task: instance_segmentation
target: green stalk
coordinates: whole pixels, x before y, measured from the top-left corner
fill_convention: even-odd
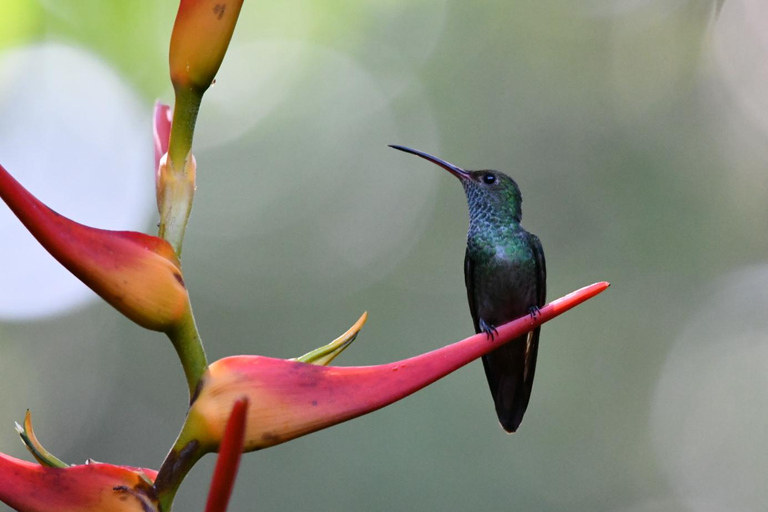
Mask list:
[[[169,512],[176,494],[182,482],[192,468],[204,455],[217,449],[216,445],[206,441],[207,437],[205,430],[200,426],[205,424],[194,411],[190,411],[174,445],[161,466],[154,484],[155,491],[161,512]]]
[[[163,185],[159,191],[160,217],[159,236],[165,239],[171,244],[180,259],[184,236],[195,193],[195,170],[191,162],[191,150],[196,122],[204,91],[191,87],[177,87],[168,151],[167,174],[163,179]]]
[[[182,482],[188,473],[199,459],[209,451],[204,448],[196,441],[192,440],[179,448],[176,446],[171,450],[162,465],[154,484],[155,490],[160,512],[170,512],[176,494]]]
[[[189,389],[190,400],[195,392],[202,376],[208,364],[200,335],[195,322],[190,305],[183,322],[176,328],[167,333],[177,353],[183,368]]]

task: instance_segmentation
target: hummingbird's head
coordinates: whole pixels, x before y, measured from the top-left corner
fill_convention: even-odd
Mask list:
[[[519,223],[522,217],[521,208],[522,199],[520,189],[514,180],[502,172],[494,170],[482,170],[468,171],[429,154],[403,146],[390,145],[392,148],[419,156],[447,170],[461,181],[465,191],[469,207],[471,220],[485,220],[492,221],[497,219],[503,221],[509,218]]]

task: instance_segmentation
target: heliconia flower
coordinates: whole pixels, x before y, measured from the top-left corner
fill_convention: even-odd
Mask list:
[[[22,512],[148,512],[171,509],[174,494],[159,495],[154,485],[158,475],[156,470],[126,466],[119,466],[89,461],[82,465],[67,465],[45,450],[34,435],[29,411],[27,411],[23,427],[17,424],[17,430],[30,451],[39,461],[40,465],[20,460],[0,453],[0,501]],[[225,429],[207,500],[206,512],[225,512],[232,492],[242,452],[249,404],[246,396],[235,401]]]
[[[529,315],[498,327],[498,334],[493,339],[482,333],[445,347],[408,359],[384,365],[356,367],[330,367],[259,356],[237,356],[224,358],[211,364],[203,376],[197,395],[193,399],[185,424],[174,448],[180,453],[189,445],[199,454],[218,449],[233,404],[244,395],[250,399],[244,449],[248,451],[269,447],[379,409],[413,393],[487,353],[533,329],[605,290],[610,284],[602,282],[581,289],[546,305],[534,316]]]
[[[167,154],[172,121],[172,111],[170,107],[157,101],[154,106],[153,123],[153,133],[155,164],[155,170],[159,167],[160,160],[163,155]]]
[[[190,305],[179,262],[172,247],[163,239],[136,232],[103,230],[82,225],[60,215],[47,207],[20,185],[4,168],[0,165],[0,196],[24,225],[43,247],[67,269],[106,301],[137,324],[152,330],[170,332],[189,320]]]
[[[100,463],[90,463],[62,468],[46,467],[14,458],[0,453],[0,500],[16,510],[22,512],[150,512],[158,510],[152,484],[158,473],[152,470]]]
[[[171,37],[170,50],[170,70],[172,82],[175,88],[190,88],[203,92],[211,85],[222,62],[234,30],[239,15],[243,0],[181,0]]]

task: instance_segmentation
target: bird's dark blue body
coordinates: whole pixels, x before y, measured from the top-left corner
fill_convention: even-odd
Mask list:
[[[533,314],[545,303],[546,285],[546,269],[544,255],[539,239],[521,227],[521,195],[517,184],[505,174],[493,170],[466,171],[426,153],[400,146],[391,147],[418,155],[446,169],[461,180],[467,196],[470,219],[465,260],[465,279],[469,305],[476,332],[484,332],[493,337],[496,326],[528,314]],[[518,429],[529,402],[537,360],[539,332],[538,328],[522,337],[512,341],[483,357],[484,367],[500,423],[507,432],[514,432]]]

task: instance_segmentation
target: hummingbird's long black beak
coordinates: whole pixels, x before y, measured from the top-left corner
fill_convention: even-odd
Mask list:
[[[389,147],[408,153],[414,154],[431,162],[445,169],[461,180],[469,179],[469,173],[461,168],[434,156],[424,152],[403,146],[397,145],[389,145]]]

